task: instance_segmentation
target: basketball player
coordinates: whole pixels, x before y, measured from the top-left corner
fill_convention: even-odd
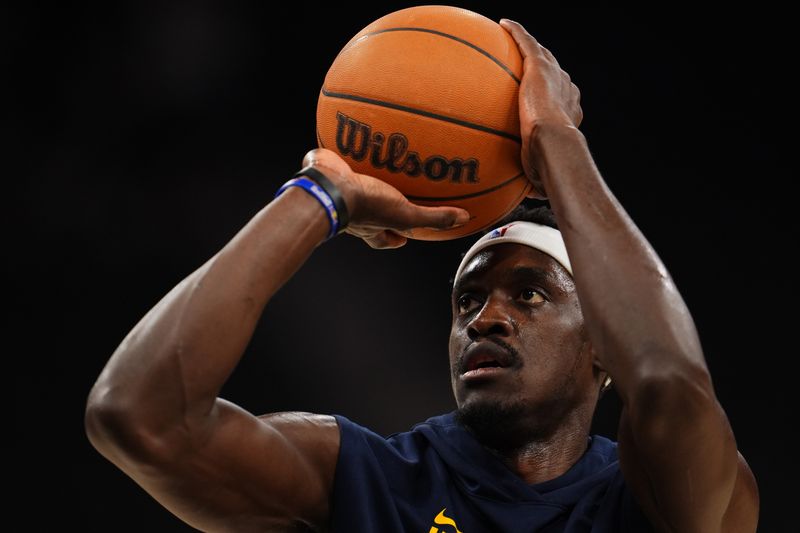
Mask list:
[[[286,185],[221,251],[175,287],[133,329],[110,360],[90,393],[86,418],[88,435],[96,448],[175,514],[198,529],[226,531],[465,532],[593,531],[752,532],[757,528],[758,496],[754,477],[738,451],[731,427],[715,396],[693,321],[664,265],[605,185],[578,128],[582,117],[578,91],[552,55],[518,24],[504,20],[525,58],[520,105],[523,162],[539,196],[548,196],[561,232],[544,223],[518,221],[486,234],[470,249],[456,272],[449,360],[458,411],[433,418],[387,440],[341,417],[287,412],[257,417],[216,396],[249,342],[264,305],[323,241],[344,229],[378,249],[403,246],[409,227],[449,228],[467,222],[468,213],[453,207],[415,207],[391,186],[353,171],[331,151],[313,150],[306,155],[303,174]],[[611,378],[623,402],[617,444],[588,432],[597,399]]]

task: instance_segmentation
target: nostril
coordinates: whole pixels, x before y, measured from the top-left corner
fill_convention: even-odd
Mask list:
[[[476,340],[481,337],[492,336],[492,335],[499,336],[504,336],[508,333],[506,328],[502,322],[493,322],[487,325],[485,323],[479,324],[474,324],[468,327],[467,331],[468,337],[472,340]]]
[[[487,335],[502,335],[506,332],[505,331],[504,327],[499,323],[495,323],[490,326],[488,330]]]

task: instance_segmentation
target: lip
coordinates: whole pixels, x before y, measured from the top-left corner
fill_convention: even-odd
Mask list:
[[[460,370],[460,375],[462,378],[473,379],[479,377],[489,377],[495,375],[488,371],[497,370],[505,370],[512,366],[516,359],[516,355],[513,353],[511,348],[507,348],[497,343],[489,341],[475,342],[465,351],[461,361]],[[496,362],[498,366],[491,366],[478,368],[478,366],[487,361],[492,361]]]
[[[485,367],[481,368],[477,368],[463,373],[460,376],[461,381],[469,383],[489,380],[498,378],[509,371],[509,367]]]

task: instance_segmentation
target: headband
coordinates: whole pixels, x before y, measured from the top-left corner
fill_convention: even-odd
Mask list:
[[[459,266],[454,279],[454,284],[458,281],[469,260],[486,247],[503,243],[515,243],[525,245],[543,252],[551,256],[557,261],[572,275],[572,269],[564,242],[560,231],[551,227],[527,221],[516,221],[491,231],[479,239],[466,253]]]

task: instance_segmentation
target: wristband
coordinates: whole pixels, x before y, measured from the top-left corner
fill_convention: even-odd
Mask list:
[[[349,213],[343,197],[338,187],[332,182],[320,171],[312,167],[308,166],[296,173],[293,178],[304,176],[308,177],[318,184],[327,194],[332,201],[335,207],[335,211],[338,216],[337,222],[338,228],[337,232],[340,233],[345,230],[349,223]]]
[[[290,187],[299,187],[305,190],[309,193],[322,205],[326,212],[330,226],[330,230],[326,238],[326,240],[336,235],[340,227],[339,217],[333,201],[329,194],[315,182],[305,177],[296,177],[286,182],[275,194],[276,198],[281,195],[284,191]]]

